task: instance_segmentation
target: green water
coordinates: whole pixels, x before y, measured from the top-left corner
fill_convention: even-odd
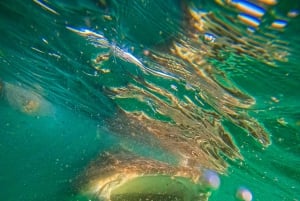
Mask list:
[[[154,118],[166,121],[172,121],[154,110],[155,105],[150,98],[146,105],[132,98],[125,99],[111,98],[109,89],[126,87],[128,83],[135,83],[134,77],[143,78],[165,89],[173,82],[152,74],[146,74],[134,65],[126,63],[114,55],[101,67],[111,72],[101,74],[92,67],[92,59],[105,50],[94,46],[84,37],[70,31],[65,27],[85,28],[102,33],[113,44],[129,52],[151,66],[153,62],[143,54],[143,50],[163,51],[174,40],[181,38],[184,33],[183,22],[186,18],[182,8],[184,4],[192,5],[207,11],[213,12],[228,24],[235,26],[225,17],[237,15],[234,11],[211,1],[182,2],[169,0],[165,1],[89,1],[41,1],[44,7],[33,1],[16,1],[2,0],[0,4],[0,80],[3,86],[13,86],[10,91],[0,94],[0,200],[14,201],[19,200],[71,200],[79,193],[76,179],[99,153],[121,144],[132,149],[139,154],[160,159],[160,151],[150,146],[144,141],[140,148],[129,139],[124,139],[120,130],[114,131],[110,125],[117,118],[119,106],[129,111],[142,111]],[[229,165],[226,174],[222,174],[220,188],[213,192],[209,200],[236,200],[235,193],[241,185],[251,190],[254,200],[300,200],[300,182],[300,97],[299,88],[300,76],[299,63],[300,59],[299,16],[289,20],[287,27],[282,30],[267,29],[268,22],[275,16],[282,16],[291,9],[299,9],[300,5],[298,1],[282,2],[269,10],[258,35],[262,35],[266,42],[275,43],[280,41],[281,47],[288,52],[286,61],[274,61],[274,65],[269,65],[262,58],[236,52],[233,47],[233,43],[224,42],[219,48],[220,57],[207,56],[208,62],[220,72],[224,73],[233,85],[256,100],[255,104],[245,111],[265,128],[272,142],[270,146],[264,147],[246,132],[224,117],[223,123],[226,130],[230,133],[245,160],[231,160],[224,155],[225,160]],[[22,101],[27,95],[39,98],[41,106],[38,111],[28,112],[29,103]],[[174,94],[180,99],[182,95],[179,90],[184,90],[184,82],[179,80],[176,84],[179,92]],[[241,23],[236,25],[245,38],[252,36],[246,34],[244,25]],[[205,104],[198,106],[210,110],[214,106],[202,100]],[[219,41],[225,41],[230,35],[219,36]],[[275,36],[269,39],[265,34],[267,32]]]

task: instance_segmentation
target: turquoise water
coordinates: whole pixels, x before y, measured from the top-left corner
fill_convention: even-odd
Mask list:
[[[299,16],[293,16],[291,11],[299,11],[299,1],[281,1],[274,5],[263,4],[266,14],[260,18],[259,27],[249,29],[247,22],[238,17],[242,9],[221,1],[111,1],[11,1],[5,0],[0,3],[0,26],[1,32],[0,55],[0,112],[1,139],[0,144],[0,200],[74,200],[81,187],[76,180],[101,152],[121,147],[141,155],[172,163],[174,159],[165,152],[189,154],[186,146],[173,148],[174,142],[162,137],[157,141],[163,141],[162,149],[145,131],[126,123],[129,118],[141,127],[166,128],[171,125],[175,135],[184,135],[183,141],[188,142],[188,138],[198,136],[206,142],[205,147],[201,147],[209,158],[198,165],[218,171],[221,179],[221,186],[211,194],[209,200],[236,200],[236,191],[241,185],[250,190],[254,200],[299,200],[300,184],[300,146],[300,125],[299,84],[300,78],[299,61],[300,41],[298,36],[299,28]],[[218,141],[219,137],[215,128],[224,129],[232,139],[232,143]],[[197,21],[189,15],[192,10],[199,16],[204,15],[203,30],[197,30]],[[284,19],[288,24],[282,28],[270,27],[274,19]],[[105,36],[103,41],[90,35],[82,34],[86,30]],[[136,113],[148,116],[150,121],[138,121]],[[207,123],[212,119],[218,123],[211,127]],[[124,52],[130,53],[131,57],[124,57]],[[188,132],[189,127],[199,133]],[[189,60],[194,56],[201,61]],[[207,126],[197,125],[198,120]],[[130,138],[132,132],[138,133]],[[197,74],[200,70],[205,75]]]

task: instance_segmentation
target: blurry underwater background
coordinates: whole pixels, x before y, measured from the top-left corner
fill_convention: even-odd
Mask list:
[[[183,200],[187,201],[204,200],[300,200],[300,95],[299,91],[300,73],[299,1],[261,0],[188,0],[184,1],[176,0],[48,0],[16,1],[2,0],[0,4],[0,29],[1,33],[0,58],[0,199],[8,201],[25,200],[113,200]]]

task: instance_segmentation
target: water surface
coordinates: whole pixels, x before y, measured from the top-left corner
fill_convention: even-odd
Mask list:
[[[217,171],[221,178],[221,186],[211,194],[208,200],[236,200],[236,190],[242,186],[250,190],[254,200],[299,200],[300,183],[299,132],[300,121],[299,88],[300,73],[298,67],[299,59],[299,3],[295,1],[263,1],[250,3],[245,1],[201,1],[77,1],[1,1],[0,27],[1,31],[0,58],[0,112],[1,141],[0,145],[1,185],[0,198],[7,200],[76,200],[81,187],[77,179],[100,153],[113,149],[124,149],[135,154],[171,164],[194,166]]]

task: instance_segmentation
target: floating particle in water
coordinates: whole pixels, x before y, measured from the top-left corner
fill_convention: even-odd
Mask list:
[[[112,21],[112,17],[109,15],[103,15],[103,19],[108,21]]]
[[[174,91],[178,91],[178,89],[176,85],[172,84],[171,83],[171,87],[170,85],[171,89],[173,89]]]
[[[277,120],[277,121],[280,125],[285,126],[288,124],[286,120],[282,117],[278,119]]]
[[[146,49],[143,51],[143,53],[145,56],[149,56],[150,55],[150,51]]]
[[[101,54],[97,55],[97,56],[93,61],[94,63],[98,63],[102,62],[107,61],[109,60],[109,56],[111,55],[108,54]]]
[[[42,38],[42,41],[46,44],[48,45],[50,43],[44,38]]]
[[[236,196],[237,199],[243,201],[251,201],[253,197],[251,191],[244,187],[241,187],[237,189]]]
[[[278,103],[279,101],[279,99],[275,97],[271,97],[271,99],[274,103]]]

